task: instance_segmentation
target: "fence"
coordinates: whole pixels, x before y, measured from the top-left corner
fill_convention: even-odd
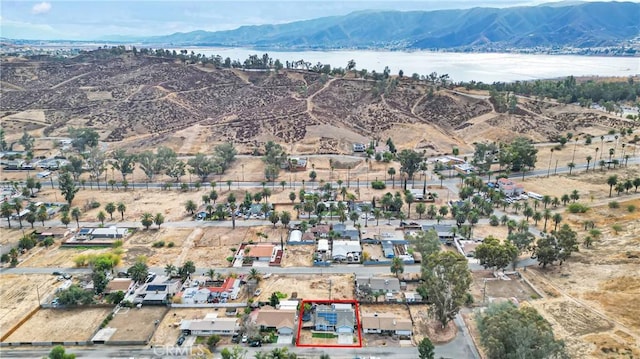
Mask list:
[[[242,308],[247,306],[247,303],[209,303],[187,304],[177,303],[173,303],[169,305],[173,308]]]
[[[288,245],[315,245],[315,241],[296,241],[292,242],[288,241],[287,244]]]

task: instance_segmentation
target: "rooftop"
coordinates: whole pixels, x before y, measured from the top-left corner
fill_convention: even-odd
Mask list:
[[[294,310],[287,310],[279,309],[279,310],[269,306],[265,306],[259,310],[256,318],[255,323],[259,326],[280,328],[285,327],[292,328],[294,327],[296,311]]]
[[[273,253],[274,247],[274,245],[270,244],[261,244],[257,245],[248,245],[245,247],[250,249],[246,256],[251,257],[271,257]]]

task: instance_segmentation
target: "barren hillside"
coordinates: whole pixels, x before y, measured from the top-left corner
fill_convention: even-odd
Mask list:
[[[270,72],[221,69],[183,64],[172,59],[127,54],[116,57],[101,55],[99,51],[64,60],[3,61],[0,73],[1,87],[0,115],[9,139],[19,136],[23,129],[50,136],[65,136],[67,126],[92,126],[98,130],[103,140],[143,148],[166,144],[183,153],[204,151],[217,142],[232,141],[247,153],[264,141],[271,140],[287,144],[291,151],[303,153],[332,153],[348,152],[353,141],[391,137],[402,147],[422,148],[430,154],[450,152],[453,145],[467,150],[472,142],[482,140],[495,140],[522,134],[541,141],[560,132],[573,131],[577,133],[594,126],[602,128],[629,126],[624,120],[593,111],[586,111],[577,107],[521,99],[518,114],[498,114],[483,96],[470,96],[446,90],[432,89],[430,84],[413,81],[407,78],[383,82],[351,78],[333,78],[310,72],[290,71]]]

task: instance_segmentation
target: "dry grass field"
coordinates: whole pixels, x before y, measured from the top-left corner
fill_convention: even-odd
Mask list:
[[[81,309],[41,309],[31,318],[22,325],[11,335],[7,338],[6,342],[44,342],[85,341],[90,340],[102,321],[104,320],[111,310],[110,308],[85,308]]]

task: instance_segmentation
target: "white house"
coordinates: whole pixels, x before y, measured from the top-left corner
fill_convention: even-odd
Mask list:
[[[334,240],[332,246],[332,256],[333,260],[338,261],[359,262],[362,252],[362,248],[359,241],[349,240]]]
[[[363,332],[368,334],[373,333],[377,334],[388,333],[397,335],[410,336],[412,335],[412,324],[410,319],[399,319],[390,313],[366,313],[362,315],[361,322]]]
[[[239,318],[217,318],[217,313],[208,313],[204,319],[194,320],[183,320],[180,325],[180,328],[183,333],[199,336],[208,336],[213,334],[230,336],[236,334],[240,328],[239,322]]]

